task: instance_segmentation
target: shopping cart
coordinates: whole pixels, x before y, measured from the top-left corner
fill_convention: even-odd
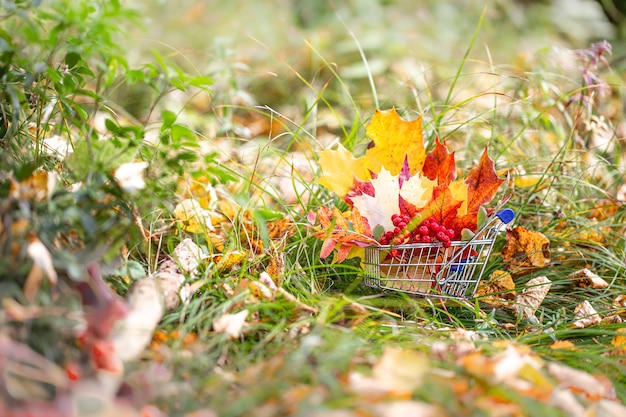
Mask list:
[[[464,299],[473,297],[493,247],[498,232],[515,217],[512,209],[503,209],[489,218],[485,226],[477,232],[470,241],[452,241],[450,247],[446,248],[440,243],[423,243],[396,245],[371,246],[365,248],[364,273],[364,283],[371,287],[409,293],[429,297]],[[392,249],[394,256],[389,256]]]

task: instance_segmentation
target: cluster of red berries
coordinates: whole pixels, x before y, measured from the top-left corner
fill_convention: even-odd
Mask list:
[[[385,232],[380,238],[380,243],[384,245],[395,245],[417,243],[424,243],[441,242],[443,247],[447,248],[451,246],[451,241],[455,234],[454,230],[439,224],[436,219],[432,218],[425,220],[417,227],[412,230],[405,230],[406,226],[411,222],[411,218],[407,215],[401,214],[393,214],[391,218],[395,230]]]

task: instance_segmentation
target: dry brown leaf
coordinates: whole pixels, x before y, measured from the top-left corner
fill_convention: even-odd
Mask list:
[[[573,326],[577,328],[585,328],[597,324],[601,323],[602,319],[600,316],[589,302],[586,300],[576,306],[574,314],[575,321],[573,322]]]
[[[608,287],[608,283],[597,275],[586,268],[585,268],[568,275],[567,278],[573,279],[573,285],[577,287],[584,288],[588,287],[594,289],[599,289]]]
[[[626,314],[626,296],[625,294],[621,294],[617,296],[616,296],[612,303],[613,307],[617,309],[616,314],[622,315]]]
[[[18,182],[11,178],[9,193],[12,198],[19,199],[37,201],[41,202],[50,198],[55,188],[57,180],[57,173],[42,171],[36,171],[27,178],[19,182]]]
[[[616,401],[612,401],[604,399],[592,404],[587,412],[586,416],[618,417],[626,416],[626,406],[623,405]]]
[[[549,239],[539,232],[534,232],[520,226],[514,228],[506,231],[506,244],[502,251],[502,257],[504,261],[512,271],[516,272],[520,270],[541,268],[549,264],[551,255],[549,249],[550,243]]]
[[[373,366],[372,372],[372,376],[365,376],[357,372],[353,372],[350,376],[350,387],[354,392],[364,396],[383,396],[387,394],[393,394],[402,397],[408,397],[419,386],[423,383],[423,378],[429,366],[427,357],[421,352],[410,350],[405,350],[394,347],[386,347],[383,354]]]
[[[602,324],[618,324],[623,323],[623,319],[618,315],[617,314],[613,314],[611,315],[605,316],[602,320]]]
[[[203,255],[202,249],[189,238],[186,238],[178,244],[174,250],[174,256],[178,262],[178,264],[183,271],[190,273],[194,273],[199,265],[201,260],[203,259]]]
[[[27,300],[32,301],[39,290],[45,274],[51,285],[56,285],[58,278],[55,270],[53,264],[52,256],[46,247],[36,236],[33,235],[28,237],[28,242],[27,253],[33,262],[33,265],[24,285],[24,294]]]
[[[568,389],[575,393],[582,394],[589,400],[594,401],[602,399],[614,399],[616,394],[612,383],[606,378],[592,375],[586,372],[558,363],[547,363],[547,370],[549,374],[559,382],[560,386]]]
[[[234,339],[239,338],[243,331],[243,329],[246,324],[246,319],[249,313],[249,310],[243,310],[239,312],[232,314],[225,314],[220,317],[213,322],[213,330],[218,333],[225,333]]]
[[[485,302],[497,307],[508,306],[515,298],[515,285],[511,276],[507,271],[496,270],[490,275],[489,279],[480,283],[476,292],[475,297],[481,297],[480,301]]]
[[[551,282],[546,276],[532,278],[526,285],[526,288],[516,296],[515,303],[513,309],[521,318],[526,319],[533,317],[536,311],[540,306],[551,287]]]
[[[412,416],[429,417],[438,417],[442,415],[442,411],[436,406],[422,402],[408,400],[402,401],[381,402],[375,405],[374,408],[376,416],[383,417]]]
[[[270,275],[276,283],[280,286],[284,277],[285,272],[284,251],[280,250],[274,252],[266,268],[265,267],[265,272]]]

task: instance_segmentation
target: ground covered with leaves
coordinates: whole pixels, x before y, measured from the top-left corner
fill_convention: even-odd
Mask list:
[[[425,2],[419,8],[410,0],[332,2],[280,1],[273,5],[188,0],[176,5],[90,0],[26,1],[0,1],[0,300],[0,414],[4,416],[537,416],[626,416],[625,152],[623,30],[618,7],[604,11],[593,0],[576,1],[580,13],[571,13],[560,1],[530,2]]]

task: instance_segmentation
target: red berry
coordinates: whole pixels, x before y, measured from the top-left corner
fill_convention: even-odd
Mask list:
[[[447,233],[443,231],[439,231],[436,236],[438,237],[436,238],[442,242],[449,241],[450,239],[447,234]]]
[[[397,225],[397,226],[401,228],[402,229],[404,229],[406,227],[407,223],[408,222],[402,221]]]
[[[424,237],[423,235],[421,239],[422,241],[422,242],[426,243],[430,243],[431,241],[431,237],[428,235],[424,235]]]
[[[389,243],[388,240],[384,234],[382,237],[381,235],[380,242],[381,244],[386,245]]]
[[[450,228],[451,229],[447,229],[446,232],[449,237],[452,238],[455,236],[455,232],[454,230]]]
[[[400,234],[401,230],[399,227],[395,227],[393,231],[393,233],[397,235]]]
[[[447,240],[443,242],[443,247],[445,248],[449,248],[451,245],[451,241],[449,240]]]
[[[423,236],[427,236],[429,233],[429,228],[426,226],[423,225],[418,228],[418,230],[419,234]]]
[[[388,240],[390,240],[394,237],[394,233],[392,231],[388,231],[385,233],[385,237],[386,236]]]

